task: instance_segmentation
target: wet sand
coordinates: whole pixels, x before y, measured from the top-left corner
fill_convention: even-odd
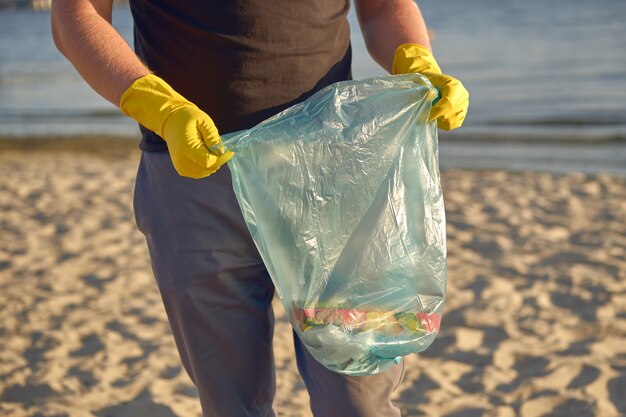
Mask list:
[[[610,417],[626,415],[626,176],[601,174],[517,172],[478,170],[447,170],[442,173],[448,224],[448,297],[440,335],[428,351],[406,358],[406,377],[394,396],[406,416],[493,417],[587,416]],[[105,140],[0,143],[0,416],[61,417],[201,416],[195,389],[180,364],[151,272],[143,237],[135,228],[132,207],[133,180],[139,155],[133,142],[117,141],[113,146]],[[280,417],[310,416],[307,393],[296,369],[289,326],[279,302],[275,306],[278,319],[275,342],[278,388],[275,408]]]

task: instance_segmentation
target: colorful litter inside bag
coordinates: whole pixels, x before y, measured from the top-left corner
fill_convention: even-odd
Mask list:
[[[446,260],[445,219],[438,167],[436,124],[426,120],[437,92],[424,76],[414,74],[390,76],[334,84],[253,128],[224,136],[224,145],[236,153],[228,165],[232,172],[234,189],[249,229],[266,265],[293,327],[311,354],[327,368],[343,374],[362,375],[378,373],[399,362],[401,356],[425,350],[436,337],[444,304]]]

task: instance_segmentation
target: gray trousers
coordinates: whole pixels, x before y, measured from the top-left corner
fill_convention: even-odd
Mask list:
[[[154,273],[183,365],[198,389],[204,417],[275,416],[272,406],[276,389],[272,345],[274,318],[271,304],[274,293],[274,287],[244,222],[232,189],[230,172],[226,166],[208,178],[197,180],[181,177],[176,173],[166,152],[143,152],[136,181],[134,201],[137,225],[146,238]],[[390,396],[400,382],[403,374],[403,365],[395,366],[383,373],[370,376],[351,377],[329,371],[316,361],[294,334],[297,365],[310,395],[312,412],[317,417],[398,417],[401,411],[390,402]]]

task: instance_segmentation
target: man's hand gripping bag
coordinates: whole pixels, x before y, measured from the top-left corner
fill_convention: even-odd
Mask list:
[[[362,375],[378,373],[399,362],[401,356],[425,350],[435,338],[443,309],[446,277],[446,246],[444,207],[439,174],[436,124],[427,122],[431,104],[438,94],[424,76],[411,74],[342,82],[327,87],[306,100],[248,130],[224,136],[224,145],[236,154],[228,164],[232,172],[234,189],[247,224],[295,330],[311,354],[329,369],[343,374]]]

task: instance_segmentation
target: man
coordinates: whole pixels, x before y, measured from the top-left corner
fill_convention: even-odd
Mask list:
[[[111,25],[112,0],[54,0],[52,4],[52,29],[56,45],[94,89],[142,125],[142,155],[135,191],[136,223],[146,237],[154,271],[182,362],[198,389],[204,416],[272,416],[275,381],[272,352],[273,316],[271,305],[274,289],[237,206],[227,168],[218,169],[233,155],[221,149],[219,132],[225,133],[250,127],[332,83],[350,78],[351,52],[347,19],[349,0],[130,0],[135,26],[135,54]],[[422,72],[442,93],[430,116],[444,129],[460,127],[467,109],[468,96],[460,81],[442,74],[430,51],[426,28],[418,7],[410,0],[354,0],[368,50],[378,63],[394,73]],[[295,336],[298,367],[308,389],[314,416],[400,416],[390,397],[402,378],[402,364],[374,376],[350,377],[327,370],[311,357]]]

